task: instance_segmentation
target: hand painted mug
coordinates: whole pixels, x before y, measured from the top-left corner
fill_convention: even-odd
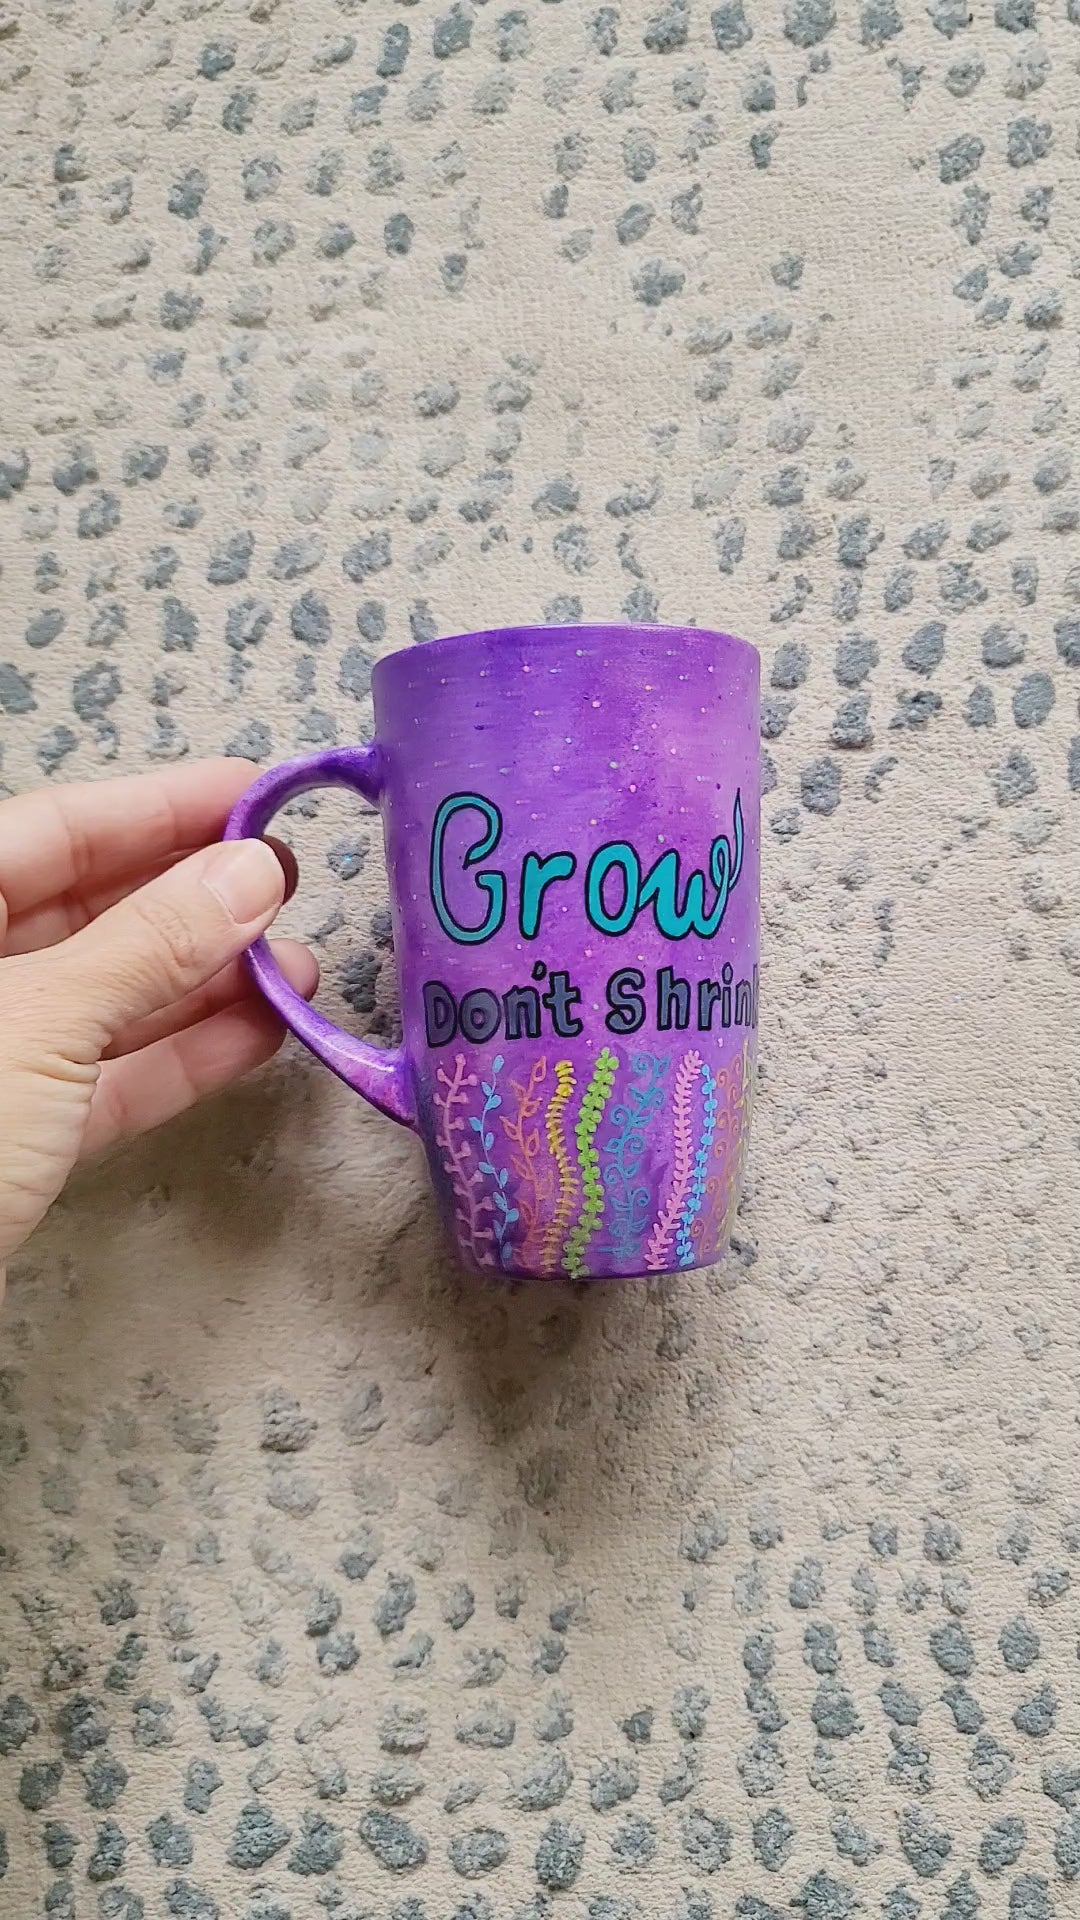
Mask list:
[[[422,1136],[445,1220],[463,1265],[482,1274],[580,1280],[666,1273],[712,1263],[724,1252],[739,1195],[752,1108],[758,1003],[759,807],[758,653],[742,640],[692,627],[507,628],[439,640],[382,658],[372,672],[376,739],[285,764],[260,776],[233,811],[226,838],[260,836],[281,804],[319,785],[350,786],[383,812],[404,1044],[386,1051],[337,1028],[286,984],[263,940],[249,954],[256,982],[295,1035],[360,1095]]]

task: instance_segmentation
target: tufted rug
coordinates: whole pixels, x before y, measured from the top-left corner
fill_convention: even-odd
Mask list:
[[[418,1148],[294,1050],[237,1093],[73,1187],[16,1266],[0,1332],[0,1913],[25,1920],[719,1920],[1065,1920],[1080,1900],[1080,1591],[1075,1044],[1080,948],[1075,790],[1080,786],[1080,487],[1077,448],[1079,0],[418,0],[0,0],[1,778],[9,791],[225,749],[263,761],[371,733],[370,666],[380,651],[477,624],[606,618],[729,626],[763,652],[764,948],[760,1079],[750,1181],[724,1266],[665,1284],[506,1293],[463,1281],[441,1250]],[[391,1036],[395,1005],[378,822],[328,798],[292,810],[305,881],[287,919],[320,949],[327,1011]]]

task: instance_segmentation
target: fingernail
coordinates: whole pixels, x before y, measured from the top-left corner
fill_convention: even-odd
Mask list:
[[[272,849],[258,839],[222,844],[209,861],[203,875],[203,882],[219,899],[232,919],[240,926],[263,918],[281,904],[284,893],[284,877],[282,868]]]
[[[266,836],[266,843],[273,851],[282,869],[285,879],[285,902],[291,900],[296,892],[299,881],[298,863],[292,849],[285,843],[273,836]]]

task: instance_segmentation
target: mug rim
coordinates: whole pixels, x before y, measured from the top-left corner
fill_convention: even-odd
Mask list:
[[[519,641],[572,643],[575,636],[593,639],[617,635],[621,640],[630,637],[639,642],[648,640],[661,641],[677,635],[682,641],[705,640],[722,643],[744,653],[760,668],[761,652],[752,642],[727,631],[698,626],[651,624],[612,621],[557,624],[529,623],[460,631],[423,642],[415,642],[382,655],[372,666],[373,685],[394,662],[411,661],[417,655],[441,659],[467,642]]]

